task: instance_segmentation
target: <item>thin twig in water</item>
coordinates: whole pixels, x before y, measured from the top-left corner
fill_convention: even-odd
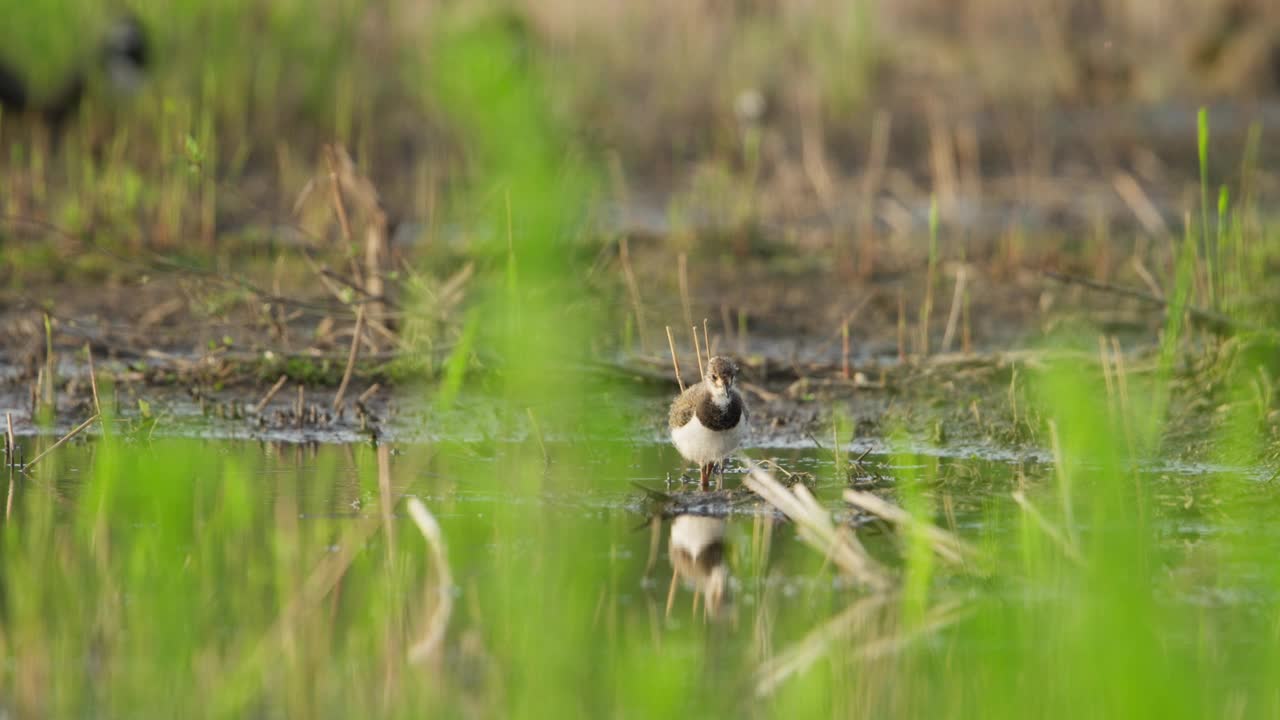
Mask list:
[[[391,495],[391,464],[390,445],[383,443],[378,445],[376,452],[379,495],[380,515],[386,540],[388,567],[393,567],[395,563],[396,551],[393,512],[395,502]]]
[[[830,515],[818,502],[803,484],[797,484],[788,490],[769,473],[747,457],[739,455],[740,460],[748,467],[748,473],[743,482],[750,489],[783,513],[797,525],[799,538],[820,552],[850,577],[876,591],[885,591],[893,585],[887,572],[867,552],[853,534],[835,526]]]
[[[550,466],[550,461],[549,454],[546,446],[541,428],[533,411],[532,408],[525,408],[544,461],[544,466]]]
[[[811,431],[805,430],[805,436],[813,442],[816,448],[821,452],[825,452],[825,448],[816,438]]]
[[[1042,531],[1061,547],[1065,555],[1078,565],[1084,565],[1085,561],[1077,546],[1057,528],[1051,524],[1027,498],[1022,490],[1017,490],[1012,493],[1013,500],[1041,527]]]
[[[786,476],[789,481],[797,475],[787,470],[771,458],[765,458],[760,462],[772,467]]]
[[[848,489],[843,492],[844,499],[851,504],[896,525],[921,533],[928,541],[938,556],[956,565],[968,568],[972,562],[982,560],[982,554],[967,543],[951,533],[919,518],[871,493]]]
[[[333,410],[337,410],[341,407],[345,392],[351,377],[358,354],[364,323],[364,305],[358,308],[353,336],[346,367],[333,402]]]
[[[858,629],[870,626],[871,613],[887,605],[893,596],[885,593],[860,598],[831,619],[814,628],[801,639],[762,663],[757,672],[756,690],[757,696],[768,696],[786,679],[806,669],[826,653],[834,642],[844,642],[844,638]]]
[[[678,572],[674,566],[672,572],[672,577],[669,586],[665,609],[665,617],[670,617],[673,605],[677,587]]]
[[[759,697],[768,695],[790,676],[805,669],[825,653],[834,642],[858,627],[864,626],[869,612],[880,606],[884,606],[891,596],[879,595],[863,599],[849,607],[827,623],[812,631],[801,640],[762,665],[757,673],[756,693]],[[915,640],[934,633],[964,617],[971,610],[957,600],[935,606],[916,624],[901,632],[885,633],[853,647],[854,654],[864,659],[872,659],[897,652]]]
[[[408,658],[410,662],[417,663],[427,659],[437,652],[443,642],[452,610],[452,581],[442,532],[437,521],[418,498],[410,498],[407,506],[410,515],[428,543],[437,572],[437,604],[427,624],[427,629],[422,638],[409,649]]]
[[[341,580],[354,560],[360,557],[367,542],[382,525],[381,518],[366,517],[358,521],[337,540],[335,552],[324,553],[306,578],[290,597],[275,621],[256,645],[241,659],[229,666],[234,669],[227,685],[234,687],[239,685],[238,680],[256,676],[282,645],[288,632],[292,632],[299,618],[318,607],[322,599],[331,593]],[[230,708],[234,693],[220,693],[217,699],[224,710]]]
[[[257,404],[254,411],[255,415],[261,415],[267,405],[282,388],[286,383],[288,378],[287,374],[281,374],[278,379]]]
[[[28,463],[26,465],[24,469],[29,469],[35,465],[38,461],[84,430],[100,417],[97,413],[72,430],[44,451],[39,454]]]
[[[1051,419],[1048,424],[1055,468],[1058,481],[1060,498],[1067,527],[1067,535],[1075,545],[1076,537],[1074,530],[1075,523],[1072,503],[1071,478],[1062,449],[1056,421]]]
[[[868,447],[856,458],[852,461],[852,465],[857,468],[858,471],[864,474],[869,474],[865,467],[862,464],[862,460],[866,458],[867,455],[871,453],[872,448]]]
[[[380,383],[375,383],[358,396],[356,403],[359,405],[364,405],[380,388]]]
[[[56,362],[52,339],[52,322],[47,311],[44,315],[44,324],[46,343],[44,383],[43,392],[43,401],[56,415],[56,399],[54,390]]]

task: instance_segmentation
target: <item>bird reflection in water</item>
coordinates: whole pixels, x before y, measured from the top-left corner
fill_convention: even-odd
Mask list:
[[[693,607],[696,614],[699,601],[703,600],[704,616],[716,619],[723,617],[729,605],[730,575],[725,549],[726,520],[718,517],[683,514],[672,519],[670,527],[669,556],[674,571],[667,597],[666,612],[669,617],[673,605],[678,581],[682,579],[694,592]]]

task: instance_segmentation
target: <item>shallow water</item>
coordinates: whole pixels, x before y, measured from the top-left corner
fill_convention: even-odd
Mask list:
[[[1225,691],[1193,686],[1183,691],[1212,709],[1251,693],[1276,656],[1263,638],[1277,627],[1275,554],[1280,540],[1264,509],[1276,505],[1275,488],[1237,476],[1169,469],[1142,474],[1141,517],[1119,515],[1095,504],[1095,496],[1133,490],[1077,486],[1072,526],[1059,526],[1083,551],[1082,569],[1011,500],[1019,487],[1051,524],[1064,519],[1050,464],[958,452],[869,455],[850,473],[851,458],[799,447],[751,451],[795,473],[809,473],[818,499],[843,522],[854,523],[868,552],[902,577],[902,591],[874,596],[842,577],[773,510],[753,502],[707,505],[710,516],[672,516],[634,484],[683,497],[698,492],[678,479],[682,464],[669,446],[645,442],[480,444],[312,445],[217,439],[73,443],[9,485],[4,537],[3,676],[5,707],[18,714],[125,714],[207,705],[217,714],[346,716],[447,708],[445,714],[642,715],[694,712],[716,715],[974,710],[985,687],[1013,683],[1006,701],[1079,691],[1136,662],[1153,663],[1164,673],[1235,672]],[[927,575],[908,562],[912,538],[846,508],[839,494],[851,482],[897,503],[927,508],[928,519],[971,543],[989,559],[979,574],[934,562]],[[439,522],[447,549],[451,605],[443,643],[424,663],[404,659],[441,608],[439,569],[406,511],[409,498],[420,499]],[[1125,662],[1086,669],[1072,662],[1117,643],[1129,647]],[[1074,669],[1060,677],[1027,677],[1025,667],[1052,660]],[[725,483],[736,487],[742,473],[730,470]]]

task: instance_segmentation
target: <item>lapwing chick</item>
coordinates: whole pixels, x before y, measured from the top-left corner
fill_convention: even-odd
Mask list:
[[[718,618],[730,591],[729,572],[725,543],[727,524],[724,518],[683,514],[672,519],[670,530],[669,556],[674,572],[705,597],[707,610],[711,616]]]
[[[738,369],[734,363],[722,357],[712,357],[709,362],[703,381],[690,387],[674,400],[669,411],[669,422],[673,443],[685,459],[699,464],[701,475],[701,489],[709,489],[709,478],[718,465],[723,475],[723,461],[740,446],[745,436],[748,416],[746,405],[735,386]]]

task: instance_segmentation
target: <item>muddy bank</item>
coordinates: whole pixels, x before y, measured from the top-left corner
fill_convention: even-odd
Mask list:
[[[481,390],[463,395],[447,408],[436,406],[434,385],[422,382],[382,383],[363,378],[349,384],[337,405],[337,388],[288,380],[229,384],[152,382],[164,365],[156,363],[146,375],[117,360],[98,360],[99,384],[112,386],[117,427],[138,437],[181,436],[307,443],[394,442],[447,442],[464,444],[597,442],[667,445],[666,405],[677,390],[670,367],[660,358],[631,357],[619,361],[580,363],[567,370],[579,382],[594,383],[594,393],[618,405],[620,424],[606,428],[561,428],[545,421],[561,412],[554,407],[513,410],[497,395]],[[1046,419],[1037,409],[1036,385],[1042,373],[1061,363],[1098,367],[1101,358],[1086,353],[1029,351],[980,355],[949,354],[905,362],[851,363],[847,377],[841,364],[793,363],[752,355],[743,360],[742,388],[752,411],[750,447],[779,450],[807,448],[845,458],[906,448],[929,456],[982,458],[1011,463],[1052,462]],[[12,415],[17,434],[61,435],[95,412],[87,364],[68,361],[60,364],[54,414],[39,402],[32,423],[32,384],[11,366],[0,388],[0,416]],[[1174,393],[1168,439],[1152,462],[1196,460],[1212,455],[1212,429],[1223,413],[1213,394]],[[1155,354],[1136,352],[1124,358],[1135,384],[1155,370]],[[1176,371],[1171,381],[1178,387],[1202,387],[1206,374],[1189,366]],[[1280,412],[1268,415],[1272,438],[1280,437]],[[500,386],[501,367],[479,369],[495,381],[481,384]]]

